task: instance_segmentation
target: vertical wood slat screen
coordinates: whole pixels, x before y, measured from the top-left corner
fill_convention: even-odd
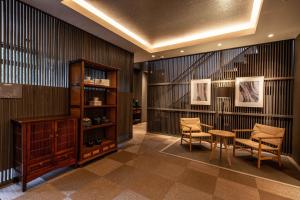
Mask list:
[[[56,115],[67,114],[69,113],[68,81],[69,61],[81,58],[106,65],[114,66],[120,68],[118,78],[119,87],[118,108],[120,115],[118,118],[118,136],[120,140],[128,139],[132,133],[131,106],[121,106],[121,103],[130,105],[132,97],[132,86],[131,82],[132,78],[133,54],[56,18],[17,0],[0,0],[0,83],[23,84],[23,98],[18,100],[16,99],[0,99],[0,185],[12,178],[12,136],[10,120],[12,118]]]
[[[294,53],[294,40],[287,40],[267,44],[263,44],[219,51],[148,62],[149,81],[148,90],[148,131],[153,132],[161,132],[171,134],[179,134],[179,117],[200,117],[204,123],[220,126],[220,121],[216,115],[220,110],[220,100],[215,98],[215,87],[226,86],[234,87],[234,81],[236,77],[261,76],[265,76],[264,108],[234,107],[234,90],[230,98],[226,100],[225,121],[229,129],[244,128],[251,128],[256,123],[262,123],[286,128],[286,132],[283,147],[283,152],[287,154],[292,154],[293,97]],[[211,106],[190,106],[190,87],[189,83],[191,79],[204,79],[207,78],[212,78],[212,102]]]

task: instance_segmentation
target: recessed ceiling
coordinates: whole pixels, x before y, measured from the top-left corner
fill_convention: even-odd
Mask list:
[[[186,44],[176,49],[166,50],[154,53],[150,53],[145,50],[131,41],[110,30],[72,9],[61,4],[61,0],[21,0],[24,2],[40,9],[88,32],[112,43],[122,48],[134,53],[134,62],[140,62],[150,60],[159,59],[211,51],[255,44],[294,38],[300,33],[300,14],[299,10],[300,4],[300,0],[264,0],[255,33],[251,34],[226,38],[216,38],[208,40],[199,44]],[[195,31],[193,24],[197,24],[198,28],[202,30],[202,24],[211,29],[221,23],[210,19],[220,20],[218,13],[211,7],[213,3],[208,5],[204,2],[216,2],[223,3],[234,2],[234,8],[235,15],[240,17],[240,22],[249,17],[249,11],[245,10],[252,4],[253,0],[206,0],[201,1],[195,0],[165,0],[161,1],[155,0],[100,0],[94,2],[100,2],[108,14],[113,16],[121,23],[125,21],[128,28],[153,43],[158,39],[163,40],[167,39],[173,35],[175,37],[180,37],[182,33]],[[198,9],[198,13],[191,12],[199,3],[204,6]],[[267,37],[270,33],[275,35],[271,38]],[[230,21],[228,16],[224,15],[226,20]],[[93,0],[87,0],[91,3]],[[198,18],[201,15],[203,19]],[[155,55],[154,59],[151,55]],[[177,7],[182,7],[176,10]],[[119,7],[116,5],[123,5]],[[230,9],[230,7],[224,9]],[[184,52],[179,51],[184,50]]]
[[[185,1],[179,0],[165,0],[160,2],[151,0],[115,0],[117,1],[105,0],[98,1],[94,0],[63,0],[62,3],[126,39],[132,42],[150,53],[174,49],[180,47],[184,47],[202,43],[217,39],[231,38],[255,33],[256,28],[263,0],[189,0]]]

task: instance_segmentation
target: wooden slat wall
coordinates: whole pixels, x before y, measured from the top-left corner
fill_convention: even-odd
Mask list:
[[[132,113],[131,107],[132,95],[132,82],[133,54],[75,27],[17,0],[0,0],[0,83],[11,83],[24,85],[24,96],[22,100],[6,99],[0,99],[0,184],[7,180],[11,177],[12,157],[12,138],[10,122],[11,118],[19,117],[44,116],[51,115],[68,114],[68,79],[69,61],[81,58],[106,65],[116,66],[120,68],[118,79],[119,86],[118,90],[120,93],[118,100],[118,139],[122,141],[132,137],[132,121],[131,117]]]
[[[200,117],[203,122],[214,125],[219,126],[219,121],[216,114],[220,109],[220,100],[216,100],[215,95],[215,88],[221,86],[230,86],[234,88],[234,83],[235,77],[265,76],[265,85],[264,108],[256,108],[234,107],[234,90],[230,99],[226,103],[226,122],[228,129],[241,128],[251,128],[257,122],[286,128],[286,133],[283,147],[283,151],[287,154],[292,153],[293,98],[294,55],[294,40],[288,40],[271,43],[212,52],[161,60],[148,62],[149,81],[148,90],[148,131],[175,134],[179,134],[179,118],[184,116],[193,117]],[[212,102],[211,106],[190,106],[190,88],[189,81],[192,79],[203,79],[206,78],[212,78]]]

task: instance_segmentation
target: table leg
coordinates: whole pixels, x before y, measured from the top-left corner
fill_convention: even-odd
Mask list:
[[[210,159],[208,160],[212,160],[216,151],[217,145],[217,139],[214,144],[211,152]]]
[[[227,140],[229,139],[225,138],[224,141],[225,151],[226,149],[227,160],[229,164],[230,167],[231,165],[231,161],[229,152],[227,143],[228,141]]]
[[[221,137],[219,137],[220,145],[220,156],[219,158],[221,161],[222,157],[222,148],[223,138]]]

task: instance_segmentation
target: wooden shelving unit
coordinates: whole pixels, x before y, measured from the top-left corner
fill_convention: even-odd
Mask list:
[[[113,151],[117,150],[117,76],[118,68],[106,66],[81,59],[70,63],[70,74],[69,78],[70,82],[70,109],[71,115],[79,118],[79,155],[78,164],[82,164]],[[99,124],[93,124],[90,126],[84,126],[82,123],[83,118],[88,118],[92,119],[98,117],[105,117],[110,121]],[[88,75],[92,79],[109,79],[111,85],[107,86],[90,84],[83,82]],[[102,102],[102,106],[97,106],[89,105],[89,103],[94,97],[98,97]],[[100,137],[102,142],[99,144],[88,145],[87,142]]]

